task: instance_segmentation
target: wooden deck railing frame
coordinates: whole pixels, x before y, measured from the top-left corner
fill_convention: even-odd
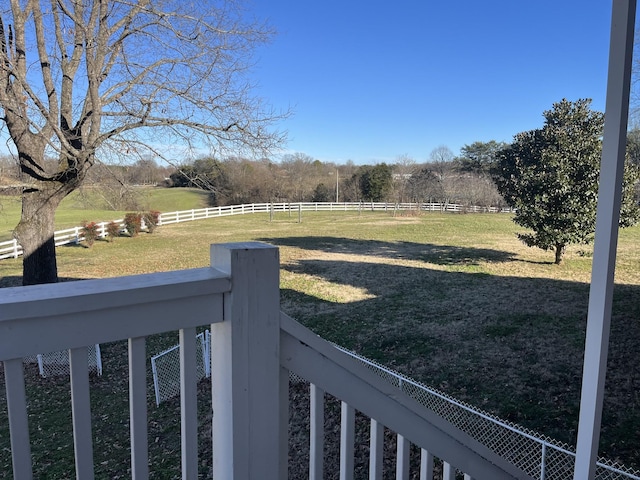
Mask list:
[[[72,414],[77,479],[94,479],[87,345],[127,339],[129,354],[131,467],[133,479],[149,478],[145,336],[179,330],[181,353],[181,458],[183,479],[198,477],[195,333],[197,326],[211,325],[212,335],[213,478],[233,480],[287,478],[289,372],[296,373],[343,402],[343,454],[340,462],[343,480],[353,477],[353,414],[357,410],[376,420],[371,429],[379,435],[382,424],[397,432],[401,453],[398,473],[404,478],[407,467],[406,454],[409,441],[445,460],[445,471],[454,472],[453,465],[467,474],[466,478],[487,479],[529,478],[512,465],[381,378],[355,360],[279,311],[279,255],[277,247],[254,242],[211,246],[211,267],[207,268],[106,279],[2,289],[0,300],[0,360],[4,363],[14,476],[15,480],[33,479],[22,357],[57,350],[70,350]],[[311,466],[312,476],[322,472],[321,427],[312,434],[318,441],[310,452],[316,464]],[[373,465],[379,464],[380,450],[374,447]]]

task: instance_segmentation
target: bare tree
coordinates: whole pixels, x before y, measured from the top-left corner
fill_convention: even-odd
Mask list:
[[[19,185],[19,170],[17,164],[15,160],[12,156],[8,155],[0,155],[0,185]]]
[[[415,160],[406,154],[404,154],[397,157],[396,162],[393,166],[393,185],[396,201],[402,203],[410,200],[408,192],[409,183],[412,177],[418,170],[418,168]]]
[[[448,147],[444,145],[440,145],[432,150],[430,153],[429,160],[432,163],[446,163],[450,162],[454,160],[455,156],[452,151]]]
[[[280,163],[280,168],[283,174],[287,179],[287,185],[283,192],[289,201],[299,202],[307,200],[311,197],[314,188],[317,184],[314,180],[316,170],[313,158],[303,153],[289,154],[284,156]]]
[[[270,38],[272,32],[264,26],[246,20],[235,2],[185,2],[181,0],[52,0],[48,2],[33,0],[9,0],[0,7],[0,95],[1,119],[15,145],[24,182],[22,216],[15,233],[25,252],[23,263],[23,284],[54,282],[58,279],[53,237],[54,213],[61,200],[81,185],[96,159],[121,152],[177,157],[176,145],[186,151],[263,152],[282,143],[283,136],[271,130],[273,123],[286,115],[272,111],[251,95],[252,87],[246,75],[254,48]],[[49,170],[43,162],[47,155],[57,158],[56,168]]]

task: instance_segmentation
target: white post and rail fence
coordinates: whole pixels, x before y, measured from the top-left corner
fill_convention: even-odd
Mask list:
[[[258,203],[204,208],[162,213],[159,218],[159,225],[164,225],[226,216],[261,213],[267,213],[272,216],[276,212],[294,212],[297,216],[302,212],[330,212],[365,211],[403,212],[410,211],[433,212],[476,213],[487,213],[512,212],[507,208],[470,206],[445,203],[397,203],[375,202],[356,202],[352,203]],[[71,244],[77,244],[84,241],[83,227],[76,226],[54,232],[55,245],[59,246]],[[14,238],[0,243],[0,259],[17,258],[23,254],[22,248]],[[109,221],[97,223],[99,238],[106,238]],[[124,219],[115,219],[114,222],[124,229]]]

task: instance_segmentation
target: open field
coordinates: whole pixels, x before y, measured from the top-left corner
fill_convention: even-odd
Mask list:
[[[281,288],[283,309],[321,335],[483,409],[567,443],[575,444],[592,249],[588,247],[569,247],[565,263],[553,266],[553,253],[525,247],[515,237],[516,227],[507,214],[430,214],[394,217],[381,213],[305,213],[302,223],[282,212],[270,223],[267,215],[248,215],[163,226],[152,235],[97,242],[92,249],[76,246],[58,248],[60,276],[68,280],[207,266],[210,243],[259,240],[281,247]],[[640,468],[640,359],[635,351],[640,340],[640,226],[621,231],[601,449],[600,454]],[[94,380],[97,390],[114,390],[126,402],[126,377],[115,381],[115,372],[126,364],[123,345],[107,345],[105,349],[105,377]],[[19,283],[20,260],[0,261],[0,286],[10,286]],[[160,428],[173,407],[153,407],[151,443],[157,434],[161,446],[169,434]],[[55,388],[56,381],[35,379],[30,391]],[[158,352],[166,340],[150,340],[149,356]],[[0,470],[6,465],[6,453],[0,453]],[[105,401],[106,416],[117,415]],[[120,382],[125,386],[111,387],[110,381]]]
[[[102,198],[97,190],[91,187],[85,187],[84,189],[74,192],[63,200],[56,213],[55,228],[57,230],[79,226],[83,220],[100,222],[122,218],[128,210],[114,210],[106,209]],[[202,190],[181,188],[168,189],[149,187],[141,187],[133,189],[141,210],[157,210],[163,212],[169,212],[202,208],[206,207],[207,193]],[[21,205],[19,196],[0,196],[0,241],[12,240],[12,232],[20,219]]]

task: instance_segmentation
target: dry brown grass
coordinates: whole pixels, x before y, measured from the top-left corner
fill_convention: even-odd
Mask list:
[[[209,244],[233,241],[263,240],[281,247],[281,292],[283,309],[321,335],[479,407],[567,443],[575,443],[592,247],[570,247],[564,265],[552,265],[552,253],[524,247],[514,236],[517,229],[506,215],[455,215],[431,214],[411,217],[363,213],[305,214],[302,225],[282,214],[271,223],[264,214],[161,227],[155,234],[132,239],[122,238],[111,244],[99,242],[90,250],[79,247],[59,248],[61,275],[67,278],[88,278],[196,267],[209,265]],[[640,466],[640,445],[636,437],[640,424],[640,358],[635,354],[640,337],[640,226],[621,231],[601,453],[631,465]],[[19,261],[0,262],[0,273],[6,286],[19,277]]]

